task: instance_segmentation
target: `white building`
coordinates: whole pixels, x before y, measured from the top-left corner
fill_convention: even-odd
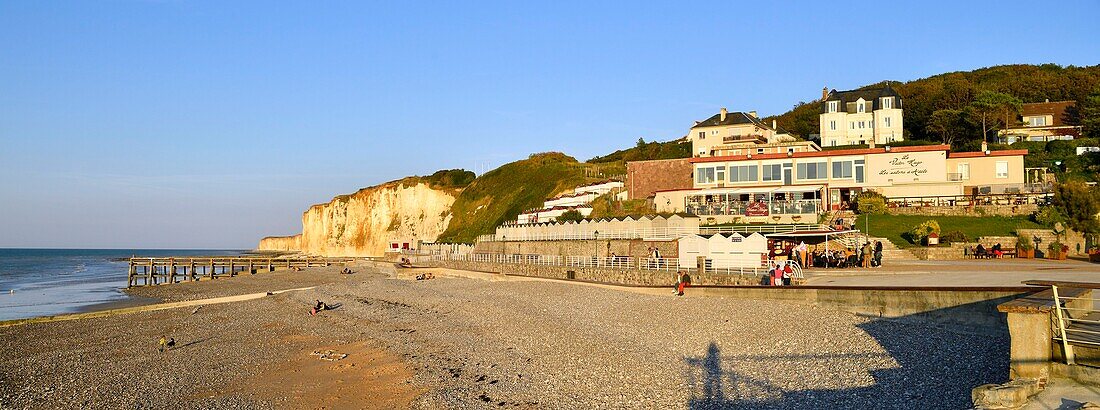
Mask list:
[[[844,91],[824,91],[820,117],[820,138],[822,147],[867,144],[885,145],[889,143],[903,140],[902,98],[887,83],[885,87]]]
[[[736,233],[721,233],[709,235],[688,235],[678,239],[679,259],[679,266],[683,268],[698,268],[698,261],[702,258],[708,269],[723,269],[754,268],[762,266],[767,259],[768,251],[768,239],[759,233],[753,233],[746,236]]]
[[[574,188],[573,193],[558,196],[544,201],[542,208],[525,211],[517,216],[517,224],[528,224],[553,222],[564,213],[571,210],[577,210],[582,216],[587,217],[592,213],[593,209],[589,204],[598,197],[624,188],[625,184],[621,181],[611,180]]]

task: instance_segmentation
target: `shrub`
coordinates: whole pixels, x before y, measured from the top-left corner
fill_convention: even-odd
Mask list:
[[[940,233],[940,227],[937,221],[933,220],[928,220],[910,229],[906,234],[906,239],[915,244],[920,244],[924,243],[928,235],[934,232],[938,234]]]
[[[944,233],[940,238],[941,242],[946,243],[964,243],[968,242],[968,238],[963,232],[956,230]]]
[[[1051,206],[1043,206],[1031,216],[1033,221],[1041,225],[1048,227],[1052,227],[1057,223],[1065,223],[1067,218],[1057,207]]]
[[[886,198],[878,192],[872,191],[864,191],[855,198],[854,203],[856,212],[863,214],[881,215],[886,213]]]
[[[556,218],[557,222],[561,223],[565,223],[571,221],[575,222],[579,222],[585,218],[578,210],[573,209],[565,212]]]
[[[1059,241],[1055,241],[1048,244],[1048,251],[1053,254],[1056,253],[1068,252],[1069,247]]]
[[[1034,240],[1030,235],[1022,234],[1017,236],[1017,249],[1023,251],[1029,251],[1034,250]]]

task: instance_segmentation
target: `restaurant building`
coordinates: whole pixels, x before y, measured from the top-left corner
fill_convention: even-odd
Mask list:
[[[851,200],[865,190],[876,191],[891,200],[919,197],[941,197],[1022,192],[1026,189],[1024,163],[1025,150],[969,152],[951,152],[948,145],[884,147],[719,156],[692,158],[692,189],[656,191],[654,195],[654,206],[657,212],[684,212],[708,218],[708,222],[761,223],[817,223],[820,213],[848,208]]]

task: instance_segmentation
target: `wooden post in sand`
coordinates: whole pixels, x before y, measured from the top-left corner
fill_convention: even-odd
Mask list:
[[[130,259],[129,263],[128,274],[128,288],[133,286],[135,270],[135,263],[133,259]]]
[[[229,263],[229,276],[232,277],[234,276],[235,264],[235,260],[232,258],[230,258]]]
[[[176,270],[177,266],[176,262],[174,258],[169,258],[169,269],[167,273],[167,279],[166,283],[175,283]]]
[[[210,262],[209,267],[208,275],[211,279],[215,279],[215,268],[216,270],[214,259],[212,258],[208,261]]]
[[[250,257],[248,260],[248,273],[250,274],[254,274],[254,268],[253,261]]]
[[[146,286],[154,284],[154,279],[153,272],[155,268],[154,261],[151,257],[149,260],[148,270],[146,272],[147,277],[146,278]]]
[[[191,281],[195,281],[196,279],[196,271],[195,273],[196,265],[195,261],[193,258],[189,260],[189,269],[190,267],[189,274],[189,280]]]
[[[269,258],[267,261],[267,271],[270,272],[274,271],[272,263],[272,259]]]

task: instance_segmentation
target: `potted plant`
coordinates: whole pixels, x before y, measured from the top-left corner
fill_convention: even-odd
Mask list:
[[[1048,259],[1065,260],[1067,256],[1069,248],[1064,244],[1059,241],[1053,241],[1048,246]]]
[[[1033,240],[1030,235],[1023,234],[1018,236],[1016,247],[1017,252],[1016,254],[1017,258],[1022,258],[1031,259],[1035,257],[1035,248]]]

